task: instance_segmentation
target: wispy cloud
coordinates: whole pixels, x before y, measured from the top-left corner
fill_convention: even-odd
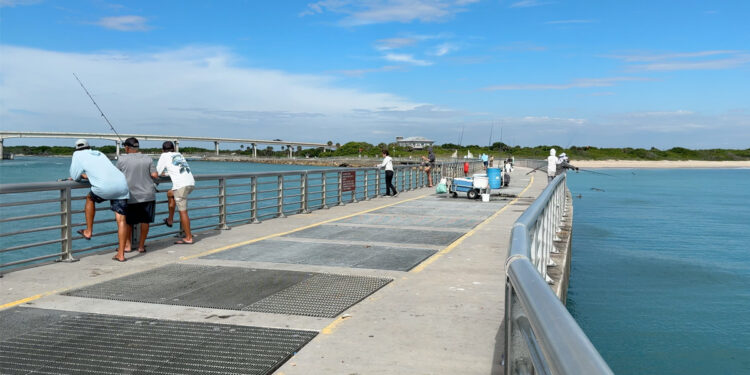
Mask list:
[[[299,14],[303,16],[321,14],[327,12],[345,15],[340,24],[344,26],[355,26],[395,22],[406,23],[415,21],[426,22],[436,22],[445,20],[458,13],[466,10],[465,6],[474,3],[480,0],[354,0],[324,0],[307,4],[307,9]]]
[[[416,59],[413,55],[409,54],[403,54],[389,53],[382,57],[388,61],[406,63],[419,66],[428,66],[433,64],[432,62],[424,60]]]
[[[668,71],[691,70],[716,70],[736,68],[750,63],[750,53],[746,51],[732,50],[708,50],[706,51],[652,54],[615,55],[610,57],[632,64],[628,66],[631,71]]]
[[[520,84],[498,85],[486,87],[482,89],[487,91],[510,90],[562,90],[578,88],[605,87],[614,86],[617,82],[638,81],[646,81],[651,79],[639,77],[611,77],[607,78],[587,78],[574,80],[568,83],[560,84]]]
[[[23,6],[36,4],[41,2],[43,0],[0,0],[0,8],[4,7],[8,7]]]
[[[239,58],[225,48],[215,47],[186,48],[139,54],[118,51],[95,53],[71,53],[1,45],[3,53],[3,68],[0,72],[0,113],[3,123],[18,129],[49,131],[54,127],[71,131],[103,131],[101,121],[70,72],[77,72],[99,104],[119,131],[137,133],[172,133],[273,139],[282,134],[294,134],[296,139],[324,141],[334,136],[341,140],[361,139],[362,129],[378,128],[397,134],[399,124],[383,122],[382,110],[386,108],[393,113],[408,114],[414,123],[429,115],[429,104],[416,102],[387,92],[371,92],[339,86],[332,76],[293,74],[277,70],[250,68],[233,64]],[[443,120],[437,114],[429,123],[434,124]]]
[[[458,45],[451,43],[443,43],[435,47],[431,54],[435,56],[444,56],[456,51],[460,49],[459,48]]]
[[[598,22],[594,20],[576,19],[572,19],[570,20],[563,20],[549,21],[544,23],[547,24],[556,25],[567,24],[586,24]]]
[[[152,28],[147,25],[147,18],[139,16],[128,15],[130,16],[104,17],[94,24],[110,29],[129,32],[132,31],[146,31]]]
[[[413,46],[418,43],[419,39],[414,37],[396,37],[392,38],[380,39],[376,41],[375,46],[376,49],[382,51],[390,50]]]
[[[508,7],[513,8],[521,8],[534,7],[552,4],[552,2],[543,1],[535,0],[523,0],[513,3]]]

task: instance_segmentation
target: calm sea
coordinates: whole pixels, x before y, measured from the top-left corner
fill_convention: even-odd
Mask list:
[[[574,223],[572,265],[567,307],[616,374],[750,374],[750,169],[629,170],[601,170],[615,177],[585,173],[569,174],[568,184],[574,197]]]

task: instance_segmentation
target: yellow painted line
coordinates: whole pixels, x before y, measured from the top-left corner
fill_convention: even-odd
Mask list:
[[[335,320],[327,326],[320,331],[321,334],[328,335],[332,334],[341,323],[345,320],[350,318],[349,316],[343,317],[345,316],[341,316]]]
[[[413,273],[418,273],[424,270],[428,266],[444,255],[450,252],[465,240],[470,237],[490,221],[495,218],[509,207],[518,201],[521,197],[532,185],[535,177],[532,175],[530,180],[526,187],[523,189],[515,199],[511,201],[505,206],[473,228],[455,241],[409,271]]]
[[[349,218],[398,204],[423,198],[430,194],[425,194],[420,196],[380,206],[344,216],[331,219],[312,224],[294,229],[289,231],[277,233],[237,243],[228,245],[193,255],[181,257],[180,260],[185,260],[197,258],[245,245],[293,233],[333,222]]]

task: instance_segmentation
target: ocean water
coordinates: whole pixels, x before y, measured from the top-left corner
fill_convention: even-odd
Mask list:
[[[586,173],[569,174],[568,185],[574,197],[574,223],[571,277],[567,303],[568,309],[616,374],[750,374],[750,169],[676,169],[653,170],[599,170],[613,177]]]

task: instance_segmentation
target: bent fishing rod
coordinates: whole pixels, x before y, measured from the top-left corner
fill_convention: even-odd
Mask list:
[[[118,133],[113,126],[104,113],[95,101],[91,94],[88,91],[77,75],[73,73],[74,76],[87,95],[105,120],[111,129],[115,134],[120,142],[121,143],[123,143],[123,141]]]

